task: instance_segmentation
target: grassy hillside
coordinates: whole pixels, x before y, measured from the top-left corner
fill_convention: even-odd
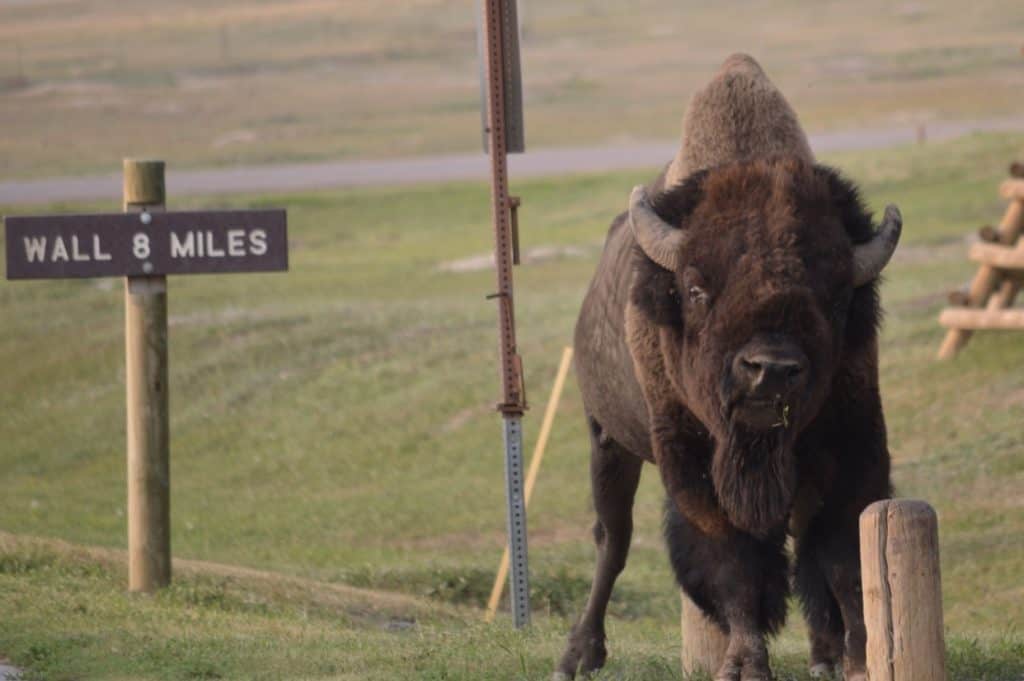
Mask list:
[[[201,0],[35,0],[31,2],[0,2],[0,177],[4,179],[113,170],[121,157],[149,155],[166,159],[173,168],[306,159],[380,157],[479,149],[479,98],[473,0],[437,0],[356,2],[352,0],[225,0],[213,6]],[[729,53],[740,49],[758,56],[813,130],[880,125],[909,126],[938,119],[1021,115],[1019,92],[1024,76],[1020,49],[1024,26],[1024,5],[1003,0],[975,0],[967,11],[957,0],[830,2],[728,0],[724,2],[520,0],[528,144],[536,147],[676,137],[683,103]]]
[[[409,594],[446,607],[414,610],[419,626],[397,633],[331,608],[303,617],[300,596],[260,607],[218,601],[216,581],[186,581],[165,599],[125,599],[119,568],[94,569],[95,559],[61,559],[57,548],[5,539],[0,560],[0,653],[55,677],[203,678],[184,664],[192,653],[211,663],[208,677],[275,676],[292,664],[300,677],[539,678],[549,668],[588,585],[592,558],[586,442],[578,393],[569,383],[530,511],[531,565],[538,625],[525,636],[475,623],[500,555],[504,524],[500,422],[493,410],[497,386],[492,272],[458,267],[491,250],[487,190],[481,185],[454,185],[180,202],[170,196],[170,206],[283,206],[289,208],[293,271],[287,274],[178,277],[170,282],[173,529],[175,556],[268,570],[301,579]],[[1024,135],[970,137],[954,143],[831,158],[862,184],[873,207],[896,200],[904,211],[906,232],[882,293],[888,314],[881,353],[883,391],[899,495],[928,498],[940,514],[946,618],[959,678],[1020,679],[1024,615],[1024,443],[1018,427],[1024,414],[1024,336],[994,333],[978,335],[954,363],[932,361],[943,331],[934,322],[947,290],[971,277],[963,236],[978,223],[998,221],[1004,207],[994,191],[1008,161],[1024,153]],[[0,470],[4,470],[0,531],[118,549],[125,543],[122,297],[119,280],[0,283]],[[516,270],[518,321],[532,410],[526,420],[528,448],[608,221],[643,174],[614,174],[518,183],[525,265]],[[657,678],[676,667],[678,601],[660,541],[661,484],[649,469],[640,488],[633,554],[612,605],[611,640],[615,669],[634,678]],[[799,618],[794,617],[775,650],[786,668],[798,669],[806,655]]]

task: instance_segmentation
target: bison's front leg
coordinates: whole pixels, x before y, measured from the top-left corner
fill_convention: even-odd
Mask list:
[[[660,474],[669,497],[665,528],[671,562],[679,584],[698,607],[730,637],[725,658],[715,681],[768,681],[771,677],[765,640],[767,635],[774,634],[784,621],[789,590],[788,560],[784,550],[785,530],[782,524],[764,537],[756,537],[735,527],[717,501],[710,475],[712,445],[685,410],[655,414],[651,419],[656,425],[652,439]]]
[[[762,540],[732,528],[716,531],[715,526],[700,528],[695,520],[680,513],[678,501],[669,503],[665,530],[672,563],[678,582],[694,602],[730,636],[724,662],[715,677],[716,681],[768,681],[771,677],[765,636],[775,633],[784,621],[788,591],[788,565],[784,550],[784,534],[781,530]]]

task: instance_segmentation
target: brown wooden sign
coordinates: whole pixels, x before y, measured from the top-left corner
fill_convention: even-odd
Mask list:
[[[287,229],[285,210],[254,210],[150,212],[84,215],[5,217],[7,279],[36,279],[274,271],[288,270]]]

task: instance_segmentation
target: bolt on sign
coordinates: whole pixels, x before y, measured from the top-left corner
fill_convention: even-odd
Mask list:
[[[228,210],[199,212],[155,212],[17,217],[5,217],[7,269],[7,279],[37,279],[276,271],[288,269],[286,217],[285,210]]]

